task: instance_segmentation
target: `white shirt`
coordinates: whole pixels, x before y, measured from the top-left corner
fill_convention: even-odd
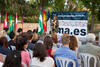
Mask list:
[[[32,58],[32,62],[31,62],[29,67],[53,67],[54,63],[54,60],[50,57],[45,57],[45,60],[42,62],[40,62],[40,60],[38,58],[34,57]]]
[[[1,63],[0,61],[0,67],[4,66],[3,65],[2,61]]]

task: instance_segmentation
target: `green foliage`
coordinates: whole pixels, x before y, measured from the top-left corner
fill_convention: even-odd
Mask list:
[[[37,23],[38,21],[38,19],[36,19],[33,17],[25,17],[23,18],[24,22],[31,23]]]

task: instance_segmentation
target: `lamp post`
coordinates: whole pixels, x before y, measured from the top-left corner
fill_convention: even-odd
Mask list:
[[[99,32],[99,46],[100,44],[100,30]]]
[[[66,0],[64,6],[65,9],[67,6],[67,0]]]

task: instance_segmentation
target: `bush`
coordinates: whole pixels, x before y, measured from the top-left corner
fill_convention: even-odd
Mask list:
[[[37,23],[38,21],[38,19],[36,19],[33,17],[24,17],[23,20],[24,22],[29,23]]]
[[[25,23],[38,23],[38,18],[32,17],[24,17],[23,20]],[[1,18],[1,22],[4,23],[5,16],[2,16]],[[16,19],[21,21],[21,18],[23,17],[17,17],[18,18]],[[9,21],[10,16],[7,16],[7,21]],[[12,15],[12,20],[15,20],[15,17],[13,16]]]

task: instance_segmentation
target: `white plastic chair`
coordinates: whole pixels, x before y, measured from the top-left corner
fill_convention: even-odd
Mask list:
[[[94,67],[96,67],[97,61],[98,58],[96,56],[86,53],[81,53],[79,54],[81,61],[82,59],[84,63],[84,67],[90,67],[90,59],[93,58],[94,60]]]
[[[55,58],[57,67],[60,65],[60,67],[68,67],[68,65],[70,62],[73,63],[73,67],[76,67],[76,64],[74,60],[62,57],[57,57]],[[60,64],[58,64],[59,61]]]
[[[27,67],[27,66],[24,62],[20,63],[25,67]]]

